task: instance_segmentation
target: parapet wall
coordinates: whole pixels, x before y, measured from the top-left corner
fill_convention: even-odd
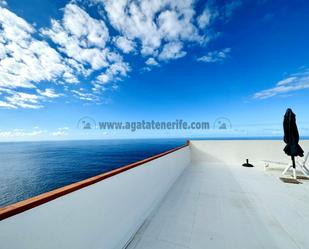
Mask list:
[[[192,140],[190,142],[192,162],[196,162],[200,161],[215,162],[222,162],[230,164],[239,164],[245,162],[245,159],[249,159],[252,163],[260,163],[261,160],[269,160],[283,162],[289,162],[290,158],[284,153],[283,148],[285,147],[285,143],[283,141],[275,140]],[[304,140],[299,142],[306,154],[309,151],[309,140]]]
[[[190,162],[190,149],[188,145],[135,167],[67,194],[25,211],[3,219],[0,223],[0,249],[6,249],[92,249],[118,249],[123,248],[167,192],[170,187]],[[9,209],[15,209],[13,204]],[[15,206],[22,206],[23,202]],[[2,211],[3,218],[6,213]]]

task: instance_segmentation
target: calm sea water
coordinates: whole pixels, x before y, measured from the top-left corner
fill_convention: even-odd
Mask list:
[[[33,142],[0,143],[0,207],[8,205],[75,182],[118,168],[122,166],[148,157],[181,145],[185,143],[184,139],[154,139],[150,140],[119,140],[89,141]]]

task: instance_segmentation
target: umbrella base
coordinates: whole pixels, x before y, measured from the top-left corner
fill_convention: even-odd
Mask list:
[[[245,163],[241,165],[244,167],[255,167],[251,164],[249,163]]]
[[[242,164],[243,167],[255,167],[253,165],[249,163],[249,159],[246,159],[246,163]]]

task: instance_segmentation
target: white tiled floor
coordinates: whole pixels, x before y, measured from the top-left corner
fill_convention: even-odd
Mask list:
[[[128,248],[133,249],[177,249],[188,248],[192,249],[219,248],[234,249],[271,248],[289,249],[300,248],[309,248],[309,182],[297,185],[282,183],[278,178],[280,171],[272,170],[265,172],[259,168],[244,168],[239,165],[209,164],[205,162],[189,166],[172,187],[160,205],[146,221],[137,233]]]

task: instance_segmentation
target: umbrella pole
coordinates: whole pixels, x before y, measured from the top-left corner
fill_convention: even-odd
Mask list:
[[[296,179],[296,172],[295,157],[293,156],[291,156],[292,161],[292,165],[293,169],[292,168],[293,172],[293,178]]]

